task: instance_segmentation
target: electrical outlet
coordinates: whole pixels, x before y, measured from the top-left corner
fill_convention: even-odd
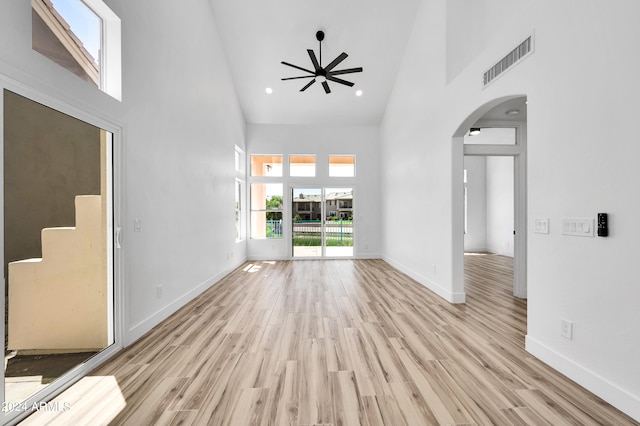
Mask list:
[[[163,287],[162,285],[158,285],[156,289],[156,297],[158,298],[162,298],[163,294]]]
[[[572,322],[565,319],[561,319],[560,321],[560,325],[561,331],[560,329],[561,336],[569,340],[572,340],[573,328],[573,324]]]

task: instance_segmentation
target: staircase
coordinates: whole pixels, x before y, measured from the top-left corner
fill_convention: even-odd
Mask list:
[[[101,350],[108,344],[107,256],[106,223],[103,197],[95,195],[84,195],[75,197],[76,227],[45,228],[41,231],[42,258],[24,260],[8,263],[8,349],[34,353],[57,353]]]

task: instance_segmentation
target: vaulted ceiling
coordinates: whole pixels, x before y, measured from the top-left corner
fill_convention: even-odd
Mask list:
[[[247,122],[253,123],[302,124],[380,124],[413,24],[421,0],[326,0],[316,3],[303,0],[245,0],[241,1],[211,0],[215,19],[218,27],[234,84]],[[353,88],[330,81],[331,93],[327,95],[320,84],[314,84],[303,92],[299,91],[310,79],[282,81],[281,78],[305,75],[302,71],[280,64],[284,61],[309,69],[314,69],[306,49],[313,49],[318,55],[318,42],[315,35],[318,30],[326,32],[322,47],[322,66],[326,65],[344,51],[349,55],[336,69],[363,67],[363,72],[339,76],[354,83]],[[356,90],[362,90],[362,96],[356,96]],[[266,88],[272,88],[272,94],[266,93]]]

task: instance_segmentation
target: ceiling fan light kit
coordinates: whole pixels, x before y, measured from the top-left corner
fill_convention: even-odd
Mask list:
[[[303,92],[316,82],[321,83],[326,94],[332,93],[328,83],[330,81],[351,87],[355,84],[334,76],[339,75],[362,72],[364,68],[360,67],[338,70],[333,69],[348,57],[347,53],[342,53],[326,66],[322,67],[322,42],[326,34],[322,31],[318,31],[315,36],[319,43],[319,55],[317,57],[312,49],[306,49],[314,68],[313,71],[284,61],[280,63],[308,73],[309,75],[282,78],[281,80],[289,80],[311,78],[309,82],[302,87],[301,92]]]

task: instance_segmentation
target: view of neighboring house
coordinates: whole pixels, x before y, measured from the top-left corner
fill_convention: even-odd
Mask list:
[[[351,219],[353,214],[353,192],[333,192],[326,194],[325,203],[326,220],[336,220],[340,219],[344,220]],[[301,194],[293,198],[293,214],[294,218],[299,218],[299,220],[320,220],[322,212],[321,205],[321,195],[310,195]]]

